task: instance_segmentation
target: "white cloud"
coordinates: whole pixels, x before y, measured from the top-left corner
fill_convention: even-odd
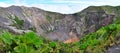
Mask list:
[[[33,4],[31,6],[35,6],[35,7],[38,7],[45,10],[48,10],[48,11],[59,12],[64,14],[71,14],[72,13],[78,12],[86,8],[86,7],[88,7],[88,6],[92,6],[93,4],[94,6],[101,6],[101,5],[112,5],[112,6],[116,6],[119,5],[119,1],[118,0],[115,0],[113,1],[113,0],[106,1],[106,0],[98,0],[98,1],[80,1],[80,0],[77,1],[73,1],[73,0],[70,1],[67,0],[67,1],[66,0],[54,0],[53,2],[55,3],[59,3],[59,4],[56,4],[54,5],[54,4]],[[62,4],[62,3],[66,3],[66,4]],[[67,3],[69,3],[67,4]],[[61,3],[61,4],[60,3]],[[70,4],[71,3],[71,4]]]
[[[20,0],[14,0],[15,4],[20,4]]]
[[[73,13],[80,11],[89,6],[93,6],[91,5],[97,6],[106,5],[110,5],[115,6],[120,5],[120,0],[88,0],[90,1],[86,0],[49,0],[51,3],[47,2],[49,3],[48,5],[46,0],[46,4],[45,1],[43,5],[42,2],[40,3],[42,4],[27,4],[27,2],[28,1],[29,2],[30,1],[33,1],[34,3],[34,0],[30,0],[29,1],[28,0],[18,0],[14,0],[15,4],[14,5],[22,6],[21,5],[32,7],[36,7],[46,10],[55,12],[59,12],[64,14],[68,14]],[[7,4],[2,2],[1,1],[0,6],[5,7],[12,5],[13,4]],[[40,1],[38,2],[42,1],[44,0],[38,0]]]
[[[46,4],[38,4],[40,5],[36,4],[32,4],[34,5],[30,5],[32,6],[40,8],[48,11],[59,12],[65,14],[69,14],[77,12],[82,10],[88,6],[80,5],[73,5],[75,6],[69,5],[64,5],[60,4],[58,5]]]
[[[26,1],[28,0],[12,0],[16,3],[14,5],[20,6],[25,5],[23,6],[27,6],[27,2]]]
[[[0,7],[7,7],[12,5],[13,4],[9,4],[2,2],[0,2]]]

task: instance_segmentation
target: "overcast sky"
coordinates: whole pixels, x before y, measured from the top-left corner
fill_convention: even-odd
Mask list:
[[[65,14],[69,14],[73,13],[78,12],[89,6],[96,6],[107,5],[116,6],[120,5],[120,0],[0,0],[0,7],[7,7],[13,5],[21,6],[36,7],[49,11],[58,12]]]

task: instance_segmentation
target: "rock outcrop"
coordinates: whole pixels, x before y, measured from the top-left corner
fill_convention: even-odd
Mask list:
[[[120,45],[115,45],[111,47],[105,52],[108,53],[119,53],[120,51]]]
[[[61,41],[68,42],[69,44],[69,40],[71,42],[78,41],[80,37],[81,38],[84,35],[89,33],[94,32],[103,26],[109,25],[111,23],[117,20],[118,18],[119,20],[118,15],[119,14],[114,11],[112,11],[109,13],[107,9],[109,6],[108,7],[102,6],[104,7],[100,6],[100,7],[91,6],[87,8],[80,12],[73,14],[63,14],[52,12],[45,11],[34,7],[15,6],[9,6],[11,7],[3,8],[1,6],[0,11],[0,27],[16,34],[21,34],[27,31],[34,31],[39,35],[44,36],[49,39],[57,41]],[[113,10],[117,8],[115,7],[110,7],[113,8],[109,10]]]

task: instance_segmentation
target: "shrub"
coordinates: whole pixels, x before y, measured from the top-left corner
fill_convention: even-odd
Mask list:
[[[120,22],[116,22],[118,23],[114,23],[108,26],[103,27],[97,31],[93,33],[91,33],[87,35],[86,35],[82,38],[81,38],[79,42],[72,43],[66,44],[59,42],[58,42],[47,40],[45,38],[37,36],[38,35],[33,32],[26,33],[22,35],[15,35],[8,32],[3,32],[1,36],[0,37],[0,52],[4,53],[2,52],[18,53],[101,53],[106,51],[106,49],[110,46],[114,46],[112,45],[117,43],[115,42],[119,42],[119,40],[115,40],[116,36],[120,36],[118,35],[120,32]]]

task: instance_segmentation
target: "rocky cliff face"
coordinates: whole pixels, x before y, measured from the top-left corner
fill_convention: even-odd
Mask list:
[[[0,28],[4,29],[16,34],[22,34],[26,32],[33,31],[34,31],[39,35],[44,36],[49,39],[57,41],[62,41],[67,42],[72,41],[70,42],[74,41],[78,41],[78,39],[82,37],[82,36],[91,32],[94,32],[103,26],[109,25],[111,23],[117,20],[118,18],[119,20],[118,16],[117,7],[105,6],[98,6],[100,7],[91,6],[87,8],[80,12],[73,14],[63,14],[52,12],[45,11],[34,7],[13,6],[9,6],[11,7],[3,8],[1,6],[0,11]],[[109,12],[110,11],[112,12]]]

